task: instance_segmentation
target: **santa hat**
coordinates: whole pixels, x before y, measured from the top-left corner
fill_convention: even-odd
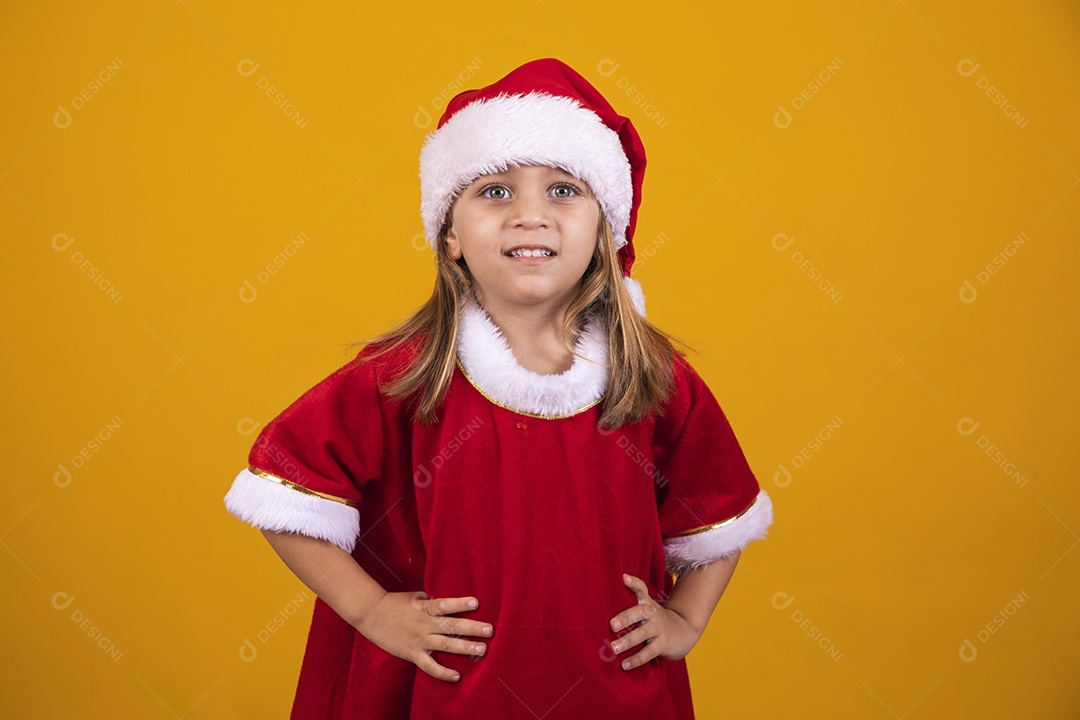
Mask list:
[[[610,221],[627,288],[638,312],[645,315],[644,298],[639,282],[629,277],[635,257],[632,239],[636,222],[646,161],[643,145],[630,120],[616,113],[604,97],[584,77],[559,60],[548,58],[525,63],[488,87],[461,92],[449,102],[435,130],[427,138],[420,154],[421,212],[426,236],[433,250],[455,197],[479,176],[504,171],[511,165],[542,164],[560,168],[588,183],[606,219]]]

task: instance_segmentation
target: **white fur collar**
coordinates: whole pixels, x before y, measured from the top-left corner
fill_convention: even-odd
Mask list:
[[[502,332],[473,298],[463,308],[458,330],[458,357],[467,377],[476,388],[497,404],[522,414],[550,418],[564,417],[576,414],[598,403],[602,397],[608,382],[608,353],[606,333],[597,320],[588,321],[575,347],[576,353],[585,357],[574,357],[572,366],[561,374],[543,375],[526,369],[518,363]]]

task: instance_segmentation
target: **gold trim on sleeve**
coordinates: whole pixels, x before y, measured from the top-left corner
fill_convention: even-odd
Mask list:
[[[677,535],[669,536],[669,538],[684,537],[703,533],[726,526],[742,518],[757,503],[757,495],[749,506],[737,515],[733,517],[723,521],[709,525],[700,527],[681,533]]]
[[[355,508],[359,508],[359,503],[332,495],[316,491],[249,465],[250,472],[260,477],[305,494],[340,503]]]
[[[498,401],[485,391],[473,380],[465,369],[459,357],[456,364],[468,382],[483,396],[493,404],[520,415],[540,419],[562,419],[571,417],[586,411],[600,403],[603,399],[603,395],[594,401],[568,414],[550,415],[543,415],[532,413],[515,408]]]

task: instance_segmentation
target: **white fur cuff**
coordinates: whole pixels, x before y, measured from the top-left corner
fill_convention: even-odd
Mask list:
[[[349,553],[354,550],[359,534],[359,510],[342,503],[303,493],[259,476],[246,468],[238,474],[225,498],[226,509],[237,518],[260,529],[278,532],[291,532],[329,541]]]
[[[701,533],[664,539],[664,546],[668,569],[676,574],[705,565],[744,549],[752,541],[764,538],[773,520],[773,508],[770,498],[764,490],[760,490],[752,506],[740,517],[729,523]]]

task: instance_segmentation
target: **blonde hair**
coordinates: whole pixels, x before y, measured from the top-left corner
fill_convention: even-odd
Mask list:
[[[686,356],[672,341],[685,344],[660,330],[637,312],[626,288],[610,224],[602,215],[598,227],[598,239],[593,257],[582,278],[580,288],[567,309],[564,324],[565,345],[572,353],[588,319],[596,318],[608,328],[609,378],[598,426],[613,429],[627,422],[637,422],[652,413],[662,414],[662,406],[672,392],[674,355]],[[415,399],[415,418],[426,425],[437,422],[436,412],[446,394],[457,363],[457,337],[462,307],[472,292],[472,277],[463,257],[455,261],[448,253],[446,238],[450,226],[447,222],[438,235],[436,246],[437,273],[432,294],[425,304],[395,328],[357,345],[369,345],[368,358],[375,358],[420,339],[419,352],[401,373],[381,390],[392,399]]]

